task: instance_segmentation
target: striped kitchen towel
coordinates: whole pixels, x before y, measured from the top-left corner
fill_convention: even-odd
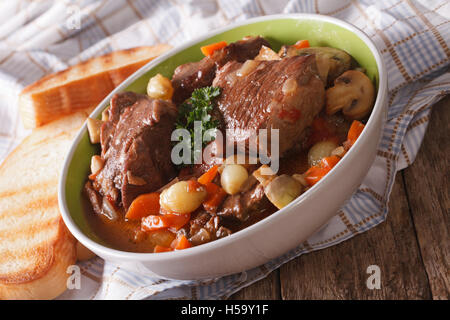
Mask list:
[[[43,0],[39,1],[1,1],[0,6],[0,131],[0,162],[28,132],[21,127],[17,110],[17,95],[23,87],[49,73],[60,70],[96,55],[123,48],[160,43],[169,43],[175,46],[186,40],[216,28],[257,16],[281,13],[317,13],[337,17],[357,26],[371,37],[381,51],[388,69],[389,89],[389,104],[388,117],[375,161],[362,184],[354,195],[324,227],[297,248],[259,267],[245,272],[207,281],[178,281],[158,279],[121,269],[98,258],[79,264],[82,274],[81,289],[67,290],[59,299],[222,299],[266,276],[281,265],[302,254],[334,245],[368,230],[386,219],[388,211],[387,204],[397,171],[409,166],[414,160],[426,130],[432,105],[450,91],[450,76],[448,72],[450,32],[449,24],[450,8],[449,2],[444,0],[390,0],[382,1],[364,0],[360,1],[306,0],[169,0],[64,0]]]

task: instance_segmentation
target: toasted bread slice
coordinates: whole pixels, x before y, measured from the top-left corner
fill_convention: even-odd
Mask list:
[[[59,174],[62,168],[64,158],[76,133],[88,115],[88,110],[67,116],[34,130],[8,157],[0,166],[0,299],[50,299],[56,297],[66,289],[66,281],[70,274],[66,273],[68,266],[75,264],[77,256],[76,247],[76,241],[66,228],[62,220],[58,207],[57,190]]]
[[[62,71],[47,76],[23,89],[19,97],[19,108],[23,123],[26,128],[36,128],[60,117],[83,109],[87,107],[94,107],[99,103],[117,86],[138,69],[157,56],[169,49],[170,45],[160,44],[160,45],[140,47],[113,52],[102,56],[93,58]]]

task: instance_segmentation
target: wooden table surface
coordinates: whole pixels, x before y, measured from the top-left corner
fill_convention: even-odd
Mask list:
[[[450,116],[450,96],[447,96],[433,107],[431,118],[423,143],[413,164],[404,170],[397,173],[396,180],[390,197],[388,217],[386,221],[366,232],[332,247],[303,255],[285,264],[265,278],[245,288],[233,295],[230,299],[450,299],[450,241],[449,236],[450,216],[449,183],[450,179],[449,170],[450,144],[449,140]],[[366,283],[368,277],[367,268],[371,265],[379,265],[381,285],[379,289],[368,289]]]

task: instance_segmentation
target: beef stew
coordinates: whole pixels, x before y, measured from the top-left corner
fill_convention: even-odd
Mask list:
[[[278,53],[272,50],[268,41],[260,37],[247,37],[234,43],[208,46],[201,51],[209,54],[200,61],[184,64],[175,69],[172,80],[159,75],[150,79],[146,95],[129,92],[118,93],[113,97],[100,125],[88,131],[91,136],[98,135],[102,154],[92,157],[92,172],[87,179],[84,192],[84,208],[88,221],[99,237],[116,249],[135,252],[161,252],[184,249],[225,237],[261,220],[285,206],[314,185],[335,166],[356,141],[373,106],[375,91],[374,85],[346,52],[332,48],[309,47],[308,41],[282,47]],[[212,159],[197,162],[195,151],[190,164],[180,164],[173,161],[174,142],[171,135],[175,129],[187,129],[191,135],[196,120],[200,120],[203,131],[211,128],[225,135],[224,141],[212,138],[202,143],[200,151],[212,150]],[[277,129],[278,136],[269,134],[264,144],[260,138],[255,140],[255,147],[271,156],[279,155],[279,166],[275,172],[259,158],[252,158],[250,147],[255,131]],[[227,157],[229,147],[236,149],[243,145],[244,161],[239,162],[237,156]],[[195,144],[189,139],[189,146]]]

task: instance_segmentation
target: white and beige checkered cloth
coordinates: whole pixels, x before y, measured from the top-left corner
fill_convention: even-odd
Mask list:
[[[207,282],[161,280],[122,270],[97,258],[80,265],[82,272],[81,289],[67,290],[60,299],[215,299],[227,297],[238,290],[264,277],[282,264],[304,253],[334,245],[372,228],[386,219],[388,210],[387,205],[396,172],[410,165],[414,160],[426,130],[432,105],[450,90],[450,76],[448,72],[450,32],[449,24],[450,4],[444,0],[333,1],[329,0],[152,0],[61,0],[9,1],[1,0],[0,8],[0,162],[27,133],[21,126],[17,108],[17,95],[23,87],[49,73],[57,71],[96,55],[123,48],[160,43],[169,43],[175,46],[212,29],[260,15],[303,12],[330,15],[354,24],[368,34],[381,50],[388,69],[389,91],[389,104],[388,119],[375,162],[358,190],[329,223],[297,248],[259,268]]]

